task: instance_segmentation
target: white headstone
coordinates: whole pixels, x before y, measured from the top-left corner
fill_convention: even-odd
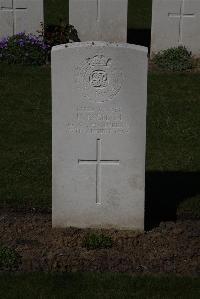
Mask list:
[[[53,227],[60,227],[70,226],[79,227],[103,227],[108,228],[112,227],[124,229],[129,228],[142,230],[144,226],[144,198],[145,176],[146,106],[147,98],[147,49],[139,46],[124,44],[114,44],[102,42],[84,42],[57,46],[52,49],[52,81],[53,103]]]
[[[44,23],[43,12],[43,0],[0,0],[0,38],[3,37],[11,36],[20,32],[24,32],[39,35],[38,30],[41,30],[41,22]]]
[[[127,38],[127,22],[128,0],[69,0],[69,23],[75,26],[78,32],[79,37],[81,41],[99,41],[122,42],[126,42]]]
[[[153,0],[152,23],[152,29],[151,52],[152,55],[162,50],[173,47],[176,47],[180,45],[186,46],[193,54],[199,56],[200,54],[200,0]]]

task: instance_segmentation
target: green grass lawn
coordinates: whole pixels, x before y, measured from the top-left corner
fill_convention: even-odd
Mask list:
[[[0,174],[0,203],[13,203],[13,205],[22,205],[28,202],[31,205],[39,205],[41,206],[50,205],[51,181],[51,94],[50,67],[24,67],[12,65],[8,66],[1,65],[0,90],[1,90],[0,131],[0,140],[1,144],[0,157],[0,163],[1,167]]]
[[[129,0],[128,15],[128,28],[150,28],[151,26],[151,16],[152,4],[152,0]],[[44,2],[45,14],[45,23],[52,24],[58,24],[60,19],[65,20],[68,22],[68,11],[69,7],[68,4],[68,0],[45,0]]]
[[[0,90],[1,90],[0,131],[1,144],[0,151],[0,163],[1,167],[0,176],[0,205],[24,206],[51,207],[51,91],[50,66],[41,67],[5,66],[1,65]],[[200,144],[199,132],[200,122],[200,74],[168,74],[150,73],[148,83],[147,153],[146,170],[166,172],[171,171],[192,172],[200,170],[199,152]]]
[[[187,73],[177,74],[172,73],[170,74],[153,74],[149,73],[148,90],[148,110],[147,133],[147,170],[152,171],[179,171],[186,172],[199,171],[200,169],[199,151],[200,145],[199,131],[200,125],[200,74],[191,74]]]
[[[144,299],[190,299],[200,299],[200,278],[168,276],[131,276],[124,274],[110,274],[106,273],[102,274],[77,273],[53,274],[47,274],[35,273],[26,275],[28,274],[15,275],[5,274],[0,276],[0,298],[7,299],[33,299],[37,298],[44,299],[49,298],[56,299],[54,298],[87,299],[99,298],[127,299],[131,298]]]

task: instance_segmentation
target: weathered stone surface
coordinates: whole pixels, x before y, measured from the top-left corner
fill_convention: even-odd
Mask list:
[[[79,37],[81,41],[99,41],[122,42],[126,42],[127,38],[127,22],[128,0],[69,0],[69,23],[75,26],[78,32]]]
[[[21,32],[31,33],[36,35],[40,34],[37,31],[41,29],[39,23],[44,22],[43,13],[43,0],[0,0],[0,38],[3,37],[11,36],[14,34]]]
[[[113,227],[123,229],[143,229],[144,223],[145,158],[147,84],[147,49],[139,46],[124,44],[115,44],[100,42],[87,42],[56,46],[52,49],[52,82],[53,104],[53,227],[60,227],[70,226],[79,227],[101,227],[108,228]]]
[[[176,47],[180,45],[184,45],[195,55],[200,56],[200,0],[153,0],[152,23],[151,55],[165,49],[172,47]]]

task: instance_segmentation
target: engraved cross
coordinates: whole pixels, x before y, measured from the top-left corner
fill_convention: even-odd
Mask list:
[[[183,26],[184,18],[194,18],[195,16],[195,14],[194,13],[188,14],[184,13],[185,9],[185,0],[182,0],[182,2],[180,8],[180,12],[178,13],[168,13],[168,16],[171,18],[179,18],[179,44],[182,44],[183,38]]]
[[[0,10],[7,12],[12,12],[13,18],[13,34],[14,34],[18,33],[16,31],[16,12],[20,10],[27,10],[27,8],[19,7],[15,7],[14,2],[14,0],[12,0],[12,7],[4,6],[0,6]]]
[[[101,21],[100,20],[100,8],[101,0],[96,0],[97,2],[97,22]]]
[[[104,165],[108,165],[112,166],[119,165],[120,161],[118,160],[102,160],[101,157],[101,148],[102,144],[101,143],[101,139],[97,139],[96,144],[96,160],[78,160],[78,164],[83,165],[96,165],[96,204],[100,205],[101,203],[101,166]]]

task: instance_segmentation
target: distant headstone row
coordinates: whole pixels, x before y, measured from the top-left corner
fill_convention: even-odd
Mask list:
[[[182,45],[187,47],[194,55],[200,55],[200,0],[153,0],[152,19],[151,55],[168,48]],[[81,41],[97,40],[115,42],[126,42],[127,38],[127,20],[128,0],[69,0],[69,17],[70,23],[74,25],[78,31],[79,36]]]
[[[153,0],[152,17],[151,55],[168,48],[183,45],[187,47],[195,55],[200,56],[200,0]],[[70,24],[74,25],[78,32],[79,37],[81,41],[98,41],[121,42],[126,42],[127,38],[127,22],[128,0],[69,0],[69,20]],[[40,24],[44,22],[43,11],[43,0],[0,0],[0,38],[12,35],[23,31],[38,35],[40,28]]]

